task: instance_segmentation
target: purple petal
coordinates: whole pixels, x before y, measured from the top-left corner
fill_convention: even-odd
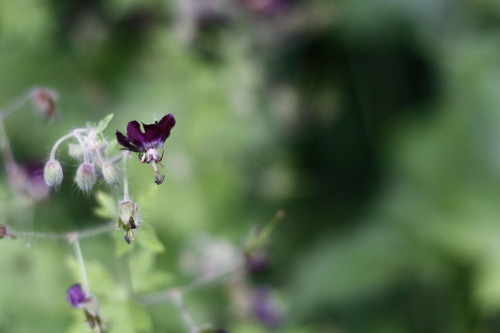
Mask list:
[[[162,131],[161,127],[157,124],[144,124],[143,122],[143,125],[145,133],[144,132],[145,141],[151,145],[149,146],[156,146],[161,143],[160,147],[155,147],[160,149],[164,140],[162,140]]]
[[[139,148],[143,149],[144,145],[147,141],[145,140],[144,135],[141,130],[140,125],[137,121],[132,121],[128,123],[127,128],[127,135],[131,143]]]
[[[282,321],[277,305],[270,292],[268,288],[260,288],[255,291],[253,302],[253,306],[255,314],[259,321],[269,327],[275,327],[279,326]]]
[[[67,294],[67,300],[71,305],[73,307],[78,307],[85,302],[85,294],[80,284],[75,284],[68,289]]]
[[[162,133],[162,137],[161,139],[163,143],[170,135],[170,130],[175,126],[176,122],[174,117],[172,114],[168,114],[162,118],[159,123],[160,128],[161,127]]]
[[[118,131],[116,131],[116,134],[117,140],[119,143],[120,144],[126,148],[131,151],[138,152],[141,150],[139,149],[133,145],[131,143],[128,138]]]

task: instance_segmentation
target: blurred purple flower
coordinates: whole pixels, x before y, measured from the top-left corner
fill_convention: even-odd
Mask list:
[[[70,287],[67,292],[67,300],[71,305],[72,307],[76,308],[82,306],[83,304],[86,300],[86,296],[83,290],[82,289],[81,284],[78,283]]]
[[[41,201],[49,196],[50,190],[45,181],[43,175],[44,165],[37,163],[29,163],[25,165],[21,165],[13,164],[9,166],[8,175],[11,186],[18,192],[35,201]]]
[[[142,132],[140,125],[137,121],[132,121],[127,124],[127,136],[118,131],[116,133],[117,141],[127,150],[140,153],[139,157],[142,163],[151,163],[155,174],[155,181],[158,185],[162,183],[164,178],[159,172],[156,166],[156,163],[160,163],[164,155],[159,156],[158,150],[163,148],[163,144],[170,134],[171,129],[175,126],[175,118],[171,113],[162,118],[159,122],[157,121],[153,124],[143,124],[144,132]]]
[[[272,328],[276,327],[280,325],[282,321],[282,313],[276,300],[273,296],[268,288],[263,287],[255,290],[253,297],[253,307],[254,313],[258,320],[265,325]]]
[[[259,251],[255,253],[245,253],[245,260],[246,266],[248,270],[250,273],[254,273],[262,271],[267,269],[268,268],[270,264],[268,256],[264,251]]]
[[[275,15],[280,13],[284,11],[289,5],[289,0],[243,0],[244,4],[249,8],[261,14],[266,15]]]

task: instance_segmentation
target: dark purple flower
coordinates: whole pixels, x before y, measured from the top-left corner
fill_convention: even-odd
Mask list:
[[[159,155],[158,150],[163,148],[163,144],[170,134],[171,129],[175,126],[175,118],[171,113],[162,118],[159,122],[157,121],[153,124],[143,124],[144,133],[141,129],[140,124],[136,121],[129,122],[127,126],[127,137],[117,130],[116,133],[117,141],[127,150],[140,153],[139,157],[142,163],[151,163],[155,174],[155,181],[158,185],[162,183],[165,178],[159,172],[156,166],[156,163],[160,163],[163,157]]]
[[[83,290],[82,289],[81,284],[78,283],[70,287],[67,292],[67,300],[71,305],[71,306],[76,308],[81,306],[85,301],[86,300],[86,296]]]

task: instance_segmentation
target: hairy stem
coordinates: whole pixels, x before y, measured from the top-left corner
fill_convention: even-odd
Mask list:
[[[60,233],[53,233],[31,232],[12,232],[8,231],[5,235],[5,237],[16,238],[28,238],[51,239],[63,239],[71,241],[71,237],[76,237],[80,239],[98,235],[110,230],[110,226],[107,224],[98,226],[86,229],[79,231],[75,231]]]
[[[80,271],[82,276],[82,280],[83,288],[86,294],[90,296],[90,290],[87,276],[85,267],[81,250],[79,243],[78,236],[75,234],[69,234],[68,239],[69,237],[69,240],[73,245],[77,259],[78,263],[79,263]]]
[[[88,129],[76,129],[65,135],[57,140],[52,149],[50,155],[50,160],[56,159],[55,158],[55,154],[60,144],[66,140],[72,138],[77,138],[78,140],[78,134],[84,132],[88,131]],[[81,142],[80,141],[78,142],[82,145],[83,153],[86,154],[86,152]]]
[[[6,119],[9,116],[15,111],[17,110],[27,102],[31,97],[31,90],[27,91],[29,92],[24,93],[16,98],[7,106],[1,110],[1,114],[0,116],[2,121]]]

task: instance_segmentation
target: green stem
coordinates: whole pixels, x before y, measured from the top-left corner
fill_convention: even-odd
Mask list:
[[[90,296],[90,290],[87,276],[85,267],[81,250],[79,243],[78,236],[77,234],[70,234],[68,237],[70,242],[72,243],[74,248],[78,263],[79,263],[80,271],[82,276],[82,280],[83,288],[86,294]]]
[[[10,142],[6,133],[3,120],[0,119],[0,148],[3,158],[6,169],[8,170],[17,165],[14,158],[13,153],[11,149]]]
[[[128,151],[126,151],[122,154],[123,164],[123,175],[124,197],[124,201],[129,201],[129,190],[127,172],[127,167],[128,155]]]
[[[189,312],[188,312],[183,300],[183,292],[179,289],[175,289],[170,292],[173,303],[177,308],[180,314],[183,321],[187,327],[189,331],[189,333],[198,333],[199,329],[197,325],[196,325]]]
[[[98,235],[110,230],[110,226],[107,224],[98,226],[86,229],[79,231],[60,233],[50,233],[28,232],[12,232],[8,231],[4,237],[17,238],[28,238],[51,239],[65,239],[71,242],[71,237],[76,237],[80,239]]]

